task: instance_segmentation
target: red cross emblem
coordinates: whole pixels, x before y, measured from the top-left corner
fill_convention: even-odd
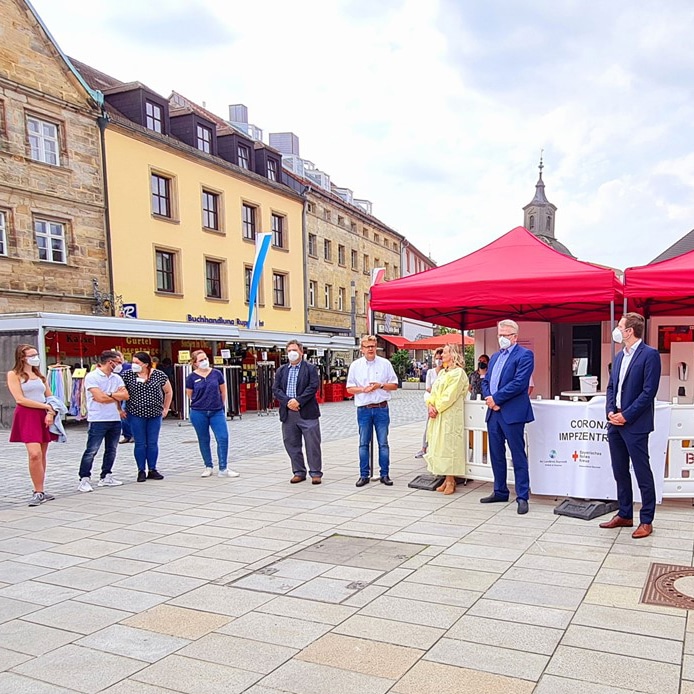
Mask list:
[[[575,462],[578,460],[579,456],[579,455],[575,450],[572,456],[572,457]]]

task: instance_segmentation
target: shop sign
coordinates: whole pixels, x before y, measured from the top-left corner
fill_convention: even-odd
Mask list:
[[[137,304],[133,303],[123,303],[122,306],[121,313],[122,317],[127,318],[136,319],[138,318],[137,311]]]
[[[140,338],[115,336],[89,335],[82,333],[47,331],[45,337],[46,352],[49,356],[62,358],[71,357],[85,358],[94,357],[106,350],[117,350],[126,353],[133,353],[139,351],[143,351],[159,356],[160,348],[160,340],[153,338]]]
[[[186,317],[187,322],[201,323],[221,325],[229,325],[247,327],[249,322],[240,318],[228,319],[220,316],[215,318],[202,315],[194,316],[188,313]],[[264,327],[264,321],[258,321],[258,327]]]
[[[191,354],[189,350],[179,350],[178,353],[178,358],[177,360],[179,364],[189,362],[191,358]]]

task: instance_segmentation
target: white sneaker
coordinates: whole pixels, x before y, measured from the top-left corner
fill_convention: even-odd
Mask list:
[[[78,486],[78,492],[92,492],[93,488],[90,482],[90,477],[82,477]]]
[[[240,473],[228,468],[227,468],[223,470],[219,470],[218,475],[220,477],[237,477],[241,474]]]
[[[212,476],[213,470],[211,467],[205,467],[204,471],[202,472],[201,477],[204,478]]]
[[[99,480],[98,485],[99,487],[110,486],[122,486],[123,482],[116,480],[110,472],[104,478]]]

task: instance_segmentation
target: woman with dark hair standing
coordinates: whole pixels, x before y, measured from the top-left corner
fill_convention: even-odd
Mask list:
[[[221,372],[211,368],[208,356],[203,350],[195,350],[191,356],[192,371],[186,379],[186,394],[190,401],[190,421],[196,433],[205,468],[200,477],[208,477],[212,475],[213,465],[210,442],[210,428],[217,442],[218,467],[218,477],[236,477],[240,474],[227,468],[228,450],[228,433],[225,404],[227,397],[226,383]]]
[[[54,422],[56,411],[46,400],[52,395],[45,377],[39,369],[40,359],[38,351],[34,346],[27,344],[19,344],[15,351],[15,363],[13,369],[6,374],[8,388],[16,402],[9,442],[21,442],[25,444],[28,454],[29,472],[33,485],[33,494],[28,506],[36,506],[55,498],[44,491],[48,444],[59,439],[56,434],[51,433],[50,428]]]
[[[138,469],[137,482],[143,482],[147,479],[162,480],[163,476],[157,469],[159,449],[158,442],[162,421],[168,414],[174,392],[168,378],[163,372],[154,368],[151,356],[145,352],[136,352],[132,357],[131,369],[121,374],[129,395],[126,407],[127,415],[135,441],[134,454]]]

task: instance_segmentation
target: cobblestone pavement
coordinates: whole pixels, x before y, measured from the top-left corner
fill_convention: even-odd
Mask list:
[[[640,596],[653,562],[691,567],[694,547],[694,514],[688,500],[670,501],[657,508],[654,534],[645,540],[633,541],[629,529],[603,530],[597,524],[553,515],[554,498],[532,496],[528,515],[518,516],[514,502],[480,505],[491,485],[472,482],[449,496],[407,488],[407,482],[424,467],[413,455],[422,436],[418,397],[399,393],[392,411],[411,412],[415,423],[395,426],[391,433],[391,488],[375,482],[355,489],[357,436],[338,437],[355,417],[349,405],[325,406],[324,483],[290,485],[286,455],[278,444],[276,419],[248,417],[231,425],[233,438],[247,449],[234,454],[240,478],[200,478],[199,457],[188,429],[166,424],[167,479],[64,495],[35,509],[18,503],[0,510],[0,694],[282,694],[628,694],[694,694],[694,613],[665,604],[643,604]],[[72,478],[81,443],[73,435],[74,454],[63,454]],[[118,467],[133,478],[122,453]],[[24,480],[24,456],[15,457]],[[684,579],[676,589],[694,592]],[[52,468],[62,468],[56,452]]]
[[[276,412],[261,416],[254,413],[248,413],[229,422],[230,440],[230,465],[241,458],[284,451],[279,420]],[[86,441],[86,423],[71,422],[68,426],[68,444],[51,444],[49,452],[47,487],[55,496],[76,493],[78,466]],[[202,465],[195,434],[190,424],[168,419],[163,425],[160,441],[160,470],[165,474],[188,470]],[[31,495],[31,486],[28,474],[25,447],[21,444],[8,444],[8,431],[0,431],[0,508],[16,503],[25,503]],[[332,441],[356,435],[357,429],[355,409],[352,400],[339,403],[327,403],[321,406],[321,428],[323,441]],[[394,393],[391,411],[391,429],[421,420],[423,431],[426,413],[423,403],[423,391],[401,390]],[[136,473],[132,445],[120,445],[114,469],[114,476],[125,482],[134,482]],[[94,461],[93,477],[97,479],[100,466],[100,455]],[[357,457],[354,449],[355,467]]]

